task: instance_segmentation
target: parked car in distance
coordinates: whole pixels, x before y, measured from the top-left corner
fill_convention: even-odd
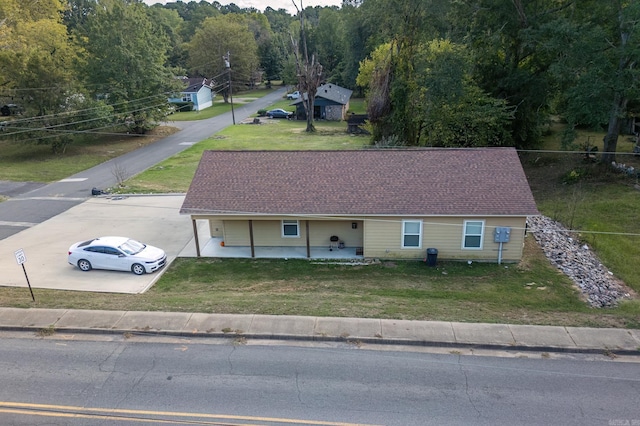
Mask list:
[[[106,236],[75,243],[68,249],[68,263],[86,272],[92,269],[100,269],[120,271],[130,271],[137,275],[154,272],[166,264],[166,253],[161,249],[126,237]]]
[[[22,107],[16,104],[6,104],[0,107],[0,114],[3,116],[7,116],[20,114],[24,113]]]
[[[267,117],[272,118],[285,118],[289,119],[293,117],[294,113],[292,112],[281,109],[273,109],[266,112]]]
[[[295,91],[293,92],[286,95],[288,96],[286,96],[288,100],[294,100],[300,98],[301,95],[299,91]]]

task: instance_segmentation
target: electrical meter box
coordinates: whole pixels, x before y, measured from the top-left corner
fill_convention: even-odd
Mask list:
[[[504,243],[509,242],[511,229],[510,227],[496,227],[494,233],[494,242],[499,243]]]

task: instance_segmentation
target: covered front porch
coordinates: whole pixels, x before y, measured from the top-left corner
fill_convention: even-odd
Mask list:
[[[258,258],[347,259],[363,259],[362,234],[362,221],[354,220],[293,220],[285,218],[255,220],[251,218],[234,218],[232,220],[191,215],[194,237],[181,253],[180,257]]]
[[[356,259],[363,259],[363,255],[356,255],[357,247],[332,248],[328,247],[310,247],[310,257],[307,257],[307,251],[306,247],[288,247],[263,246],[259,247],[254,247],[254,258],[274,258],[291,259],[298,258],[347,260]],[[212,237],[204,241],[200,241],[200,257],[241,258],[252,258],[251,246],[238,246],[230,247],[221,245],[222,238],[216,237]],[[199,257],[196,248],[195,241],[191,241],[185,248],[180,255],[180,257]]]

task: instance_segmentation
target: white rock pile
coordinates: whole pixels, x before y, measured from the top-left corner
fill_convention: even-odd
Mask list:
[[[629,291],[599,260],[586,244],[582,243],[559,223],[544,216],[538,216],[528,218],[528,227],[548,259],[574,282],[586,297],[589,304],[594,307],[609,307],[617,305],[620,300],[631,297]]]

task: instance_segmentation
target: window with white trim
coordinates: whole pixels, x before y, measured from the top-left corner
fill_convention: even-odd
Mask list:
[[[299,221],[297,220],[282,220],[282,238],[296,238],[300,236]]]
[[[404,220],[402,223],[402,248],[420,248],[422,244],[422,221],[416,221]]]
[[[484,221],[464,221],[463,249],[482,249],[483,243],[484,225]]]

